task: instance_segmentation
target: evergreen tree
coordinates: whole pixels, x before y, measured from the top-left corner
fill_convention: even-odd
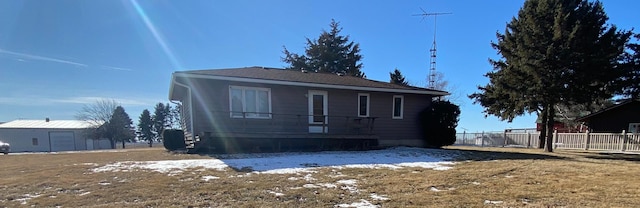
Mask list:
[[[626,98],[633,99],[640,99],[640,44],[636,43],[631,43],[626,47],[630,50],[624,55],[624,62],[623,66],[625,70],[626,74],[620,77],[620,83],[623,89],[621,94]],[[640,33],[635,35],[636,40],[640,40]]]
[[[115,142],[122,142],[122,148],[125,148],[125,142],[130,142],[134,138],[134,134],[135,130],[130,117],[125,111],[123,107],[117,106],[113,113],[111,118],[106,126],[107,130],[107,134],[112,144],[112,147],[115,148]]]
[[[138,137],[143,140],[148,142],[150,148],[152,145],[155,135],[154,137],[153,128],[153,124],[150,113],[147,109],[145,109],[140,116],[139,119],[137,127],[138,129]]]
[[[359,44],[349,40],[349,36],[344,36],[339,34],[342,29],[336,21],[332,19],[330,25],[330,31],[323,30],[318,39],[314,40],[306,39],[305,55],[299,55],[291,52],[284,48],[282,60],[290,65],[286,68],[293,70],[302,70],[332,73],[344,73],[347,75],[359,77],[365,77],[364,73],[360,70],[362,69],[360,50]]]
[[[397,68],[394,71],[389,73],[390,77],[390,83],[392,83],[407,86],[409,85],[405,78]]]
[[[523,114],[536,112],[542,117],[546,127],[546,134],[541,134],[541,144],[545,144],[546,151],[552,151],[551,137],[555,120],[555,106],[562,105],[584,104],[599,99],[607,99],[621,89],[615,83],[624,73],[623,67],[618,67],[626,44],[631,34],[630,32],[620,31],[614,26],[609,26],[605,23],[608,19],[600,2],[589,2],[585,0],[527,0],[519,12],[507,25],[504,34],[497,33],[498,43],[492,43],[492,47],[498,51],[502,58],[497,60],[489,60],[495,69],[486,74],[491,83],[479,88],[480,92],[468,96],[485,107],[485,113],[510,121],[515,117]]]
[[[168,119],[170,112],[170,106],[168,109],[168,104],[166,105],[160,102],[161,103],[157,103],[154,109],[154,115],[152,116],[153,128],[154,133],[155,137],[158,141],[161,139],[162,132],[167,128],[169,121],[168,123]]]
[[[431,147],[440,147],[454,144],[456,140],[456,128],[459,120],[460,110],[459,106],[448,101],[440,100],[436,100],[431,103],[431,105],[419,113],[419,124],[423,133],[423,137],[425,141],[426,146]]]
[[[180,109],[181,108],[180,104],[175,104],[171,109],[169,115],[169,127],[173,129],[180,129],[182,126],[181,112]]]

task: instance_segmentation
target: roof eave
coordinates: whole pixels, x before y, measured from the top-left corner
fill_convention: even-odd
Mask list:
[[[251,78],[226,76],[183,73],[175,72],[177,73],[173,73],[172,79],[178,76],[188,78],[197,78],[210,79],[230,81],[249,82],[253,83],[272,84],[286,85],[293,86],[302,86],[323,88],[344,89],[358,90],[367,91],[390,92],[400,93],[419,94],[438,96],[446,96],[451,94],[443,91],[404,89],[386,88],[370,87],[360,86],[342,85],[326,84],[316,83],[302,82],[290,81],[274,80]],[[170,98],[172,92],[170,90]]]
[[[609,107],[596,112],[590,114],[579,118],[576,118],[576,121],[585,121],[590,119],[590,118],[601,114],[619,107],[638,101],[640,101],[640,100],[629,100]]]

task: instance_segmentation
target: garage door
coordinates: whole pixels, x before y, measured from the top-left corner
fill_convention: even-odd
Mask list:
[[[53,152],[58,151],[65,151],[76,150],[75,146],[74,133],[72,132],[50,132],[49,135],[50,145],[51,149],[49,150]]]

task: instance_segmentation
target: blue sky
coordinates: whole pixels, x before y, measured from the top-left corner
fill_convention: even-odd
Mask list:
[[[497,31],[504,31],[505,25],[518,11],[524,1],[505,0],[467,1],[423,0],[391,1],[351,0],[296,1],[292,0],[248,1],[239,0],[131,1],[126,0],[98,1],[64,0],[50,1],[28,0],[2,0],[0,6],[0,122],[18,119],[73,119],[82,106],[103,98],[114,99],[120,102],[132,118],[137,121],[142,109],[152,109],[156,102],[168,102],[167,98],[171,73],[178,70],[209,69],[254,66],[285,67],[281,60],[283,45],[292,52],[304,53],[305,37],[316,39],[323,29],[327,29],[332,17],[344,27],[342,33],[361,45],[363,69],[369,79],[388,81],[390,71],[399,68],[412,84],[425,86],[429,66],[429,51],[433,38],[433,18],[424,18],[411,15],[421,13],[421,8],[428,12],[452,12],[452,15],[440,16],[437,21],[438,69],[445,77],[451,87],[454,101],[461,105],[462,112],[458,130],[484,131],[534,127],[535,116],[522,116],[511,123],[503,122],[492,116],[485,118],[482,107],[473,104],[466,96],[476,91],[476,87],[489,81],[482,75],[491,70],[488,59],[498,57],[490,45]],[[627,30],[640,26],[640,0],[604,0],[603,4],[612,24]]]

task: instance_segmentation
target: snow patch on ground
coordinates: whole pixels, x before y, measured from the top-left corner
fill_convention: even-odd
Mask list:
[[[338,204],[333,207],[347,208],[349,207],[366,208],[376,208],[381,206],[375,205],[366,200],[362,199],[361,198],[360,202],[356,202],[349,204]]]
[[[329,188],[332,189],[337,188],[337,185],[336,184],[328,183],[321,183],[323,184],[319,184],[317,185],[321,186],[325,188]]]
[[[21,202],[21,204],[26,205],[28,200],[39,197],[40,196],[41,196],[40,194],[37,193],[33,194],[26,194],[22,195],[22,198],[18,198],[14,200]]]
[[[203,176],[202,179],[203,181],[207,181],[221,178],[216,176],[212,176],[206,175],[208,176]]]
[[[277,197],[282,196],[286,195],[285,194],[278,192],[273,191],[269,191],[269,193],[273,194]]]
[[[486,200],[485,199],[484,204],[501,204],[505,202],[501,201],[498,201]]]
[[[354,185],[358,182],[354,179],[349,179],[347,180],[340,180],[336,182],[340,184],[350,185]]]
[[[314,184],[305,184],[301,187],[306,188],[312,189],[315,188],[320,188],[322,187]]]
[[[449,161],[451,154],[445,151],[416,148],[401,147],[382,150],[348,152],[344,151],[332,152],[298,153],[241,154],[235,155],[222,155],[217,159],[168,160],[158,161],[132,161],[118,162],[91,169],[94,172],[124,172],[145,169],[174,175],[188,169],[209,169],[224,170],[230,167],[236,169],[250,169],[252,173],[273,174],[316,173],[315,169],[325,167],[337,169],[348,168],[398,169],[407,167],[440,170],[449,170],[454,163]],[[311,166],[309,161],[314,161]],[[336,177],[342,177],[339,173]]]
[[[385,195],[378,195],[375,193],[371,193],[370,196],[372,199],[382,201],[386,201],[391,199],[389,198]]]
[[[342,190],[346,190],[350,192],[351,193],[358,193],[359,191],[356,184],[358,182],[354,179],[350,179],[346,180],[340,180],[335,183],[342,184],[342,186],[340,187]]]
[[[81,163],[79,164],[72,164],[75,166],[81,166],[79,165],[84,166],[98,166],[98,164],[96,163]]]
[[[313,175],[309,174],[308,174],[304,176],[304,179],[307,181],[314,181],[317,179],[313,178]]]
[[[179,173],[187,169],[200,168],[223,170],[228,167],[225,163],[220,160],[214,159],[192,159],[190,160],[174,160],[152,161],[132,161],[118,162],[110,164],[100,167],[92,169],[93,172],[117,172],[121,171],[124,172],[131,171],[137,169],[144,169],[151,170],[163,173]]]

